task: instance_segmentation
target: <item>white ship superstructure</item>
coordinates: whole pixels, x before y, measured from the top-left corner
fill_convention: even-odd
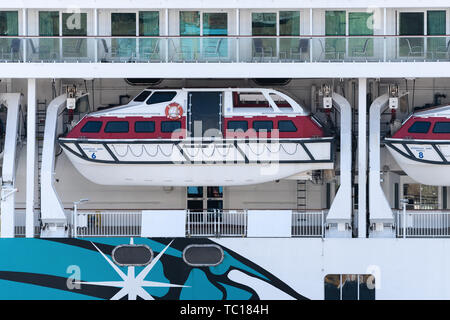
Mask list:
[[[61,0],[12,2],[0,0],[0,106],[1,162],[0,252],[10,258],[0,264],[0,279],[9,282],[8,289],[0,282],[0,298],[203,299],[449,299],[447,273],[450,239],[449,201],[450,139],[450,7],[448,1],[338,1],[244,0],[236,1],[120,0],[79,1],[69,4]],[[75,263],[82,268],[81,288],[50,283],[47,276],[65,279],[71,275],[62,273]],[[136,266],[136,287],[97,289],[99,283],[123,281]]]

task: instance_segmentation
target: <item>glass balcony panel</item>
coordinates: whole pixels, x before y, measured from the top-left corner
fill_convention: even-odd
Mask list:
[[[249,63],[336,62],[369,62],[390,61],[394,62],[422,61],[450,61],[450,37],[444,36],[371,36],[329,37],[325,36],[305,37],[298,36],[262,37],[242,36],[222,37],[218,36],[202,37],[198,36],[184,37],[155,37],[151,36],[135,37],[89,37],[85,36],[61,37],[20,37],[0,36],[0,62],[105,62],[139,62],[143,63],[160,62],[194,62],[245,62]],[[418,55],[402,55],[400,44],[408,39],[413,51],[418,47]],[[341,54],[336,48],[340,42],[344,43]],[[23,56],[26,52],[25,60]]]
[[[349,12],[349,36],[373,36],[373,13],[361,12]],[[361,59],[372,57],[374,53],[374,40],[369,37],[359,37],[357,38],[350,38],[348,42],[348,56],[355,58],[363,58]]]
[[[345,36],[346,32],[346,11],[326,11],[325,16],[325,36]],[[346,42],[345,38],[335,37],[337,38],[326,38],[324,43],[321,44],[324,54],[324,60],[338,60],[343,59],[346,51]]]
[[[80,61],[89,60],[87,56],[88,55],[87,48],[87,38],[80,38],[83,36],[87,36],[87,13],[62,13],[62,32],[63,36],[68,36],[77,37],[79,38],[70,39],[64,38],[62,41],[62,52],[64,59]]]
[[[17,62],[22,61],[22,42],[23,40],[19,38],[0,38],[0,61],[5,62]]]
[[[111,24],[112,36],[116,36],[121,38],[113,38],[111,42],[111,49],[110,56],[112,60],[119,61],[130,61],[136,58],[136,39],[130,38],[126,38],[126,36],[136,36],[136,13],[111,13]]]
[[[39,11],[39,35],[47,37],[52,36],[56,37],[59,36],[59,11]],[[60,58],[60,39],[44,38],[39,39],[39,59],[43,61],[52,61],[56,60]]]
[[[263,37],[266,36],[276,36],[277,22],[276,17],[276,13],[252,13],[252,33],[253,37],[252,48],[252,56],[254,60],[262,62],[265,61],[271,61],[273,57],[277,57],[277,42],[275,37]]]

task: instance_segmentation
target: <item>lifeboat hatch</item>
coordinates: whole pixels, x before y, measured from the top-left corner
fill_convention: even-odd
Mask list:
[[[222,110],[223,92],[188,92],[188,123],[187,127],[192,137],[221,137],[222,135],[221,129],[222,125]]]

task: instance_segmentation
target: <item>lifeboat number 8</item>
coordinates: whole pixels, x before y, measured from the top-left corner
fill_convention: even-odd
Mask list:
[[[183,109],[181,105],[177,103],[172,103],[168,105],[165,110],[165,114],[167,118],[172,120],[176,120],[181,118],[183,114]]]

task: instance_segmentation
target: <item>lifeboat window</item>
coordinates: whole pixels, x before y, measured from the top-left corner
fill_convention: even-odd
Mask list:
[[[181,122],[179,121],[162,121],[161,124],[161,132],[165,133],[169,133],[174,132],[181,129]]]
[[[137,96],[135,97],[133,101],[138,102],[144,102],[148,97],[151,93],[153,91],[147,91],[147,90],[142,92]]]
[[[270,132],[273,128],[273,122],[271,121],[254,121],[253,123],[253,127],[257,132],[261,131],[265,131]]]
[[[269,103],[265,97],[261,92],[233,92],[233,104],[234,108],[246,107],[250,107],[269,108],[271,107]]]
[[[278,128],[280,132],[296,132],[297,130],[297,128],[293,122],[294,121],[288,120],[282,120],[278,121]]]
[[[198,267],[199,266],[217,266],[223,261],[224,257],[224,253],[221,247],[217,245],[211,244],[204,244],[202,245],[190,245],[186,247],[183,251],[183,259],[187,265]]]
[[[138,133],[151,133],[155,131],[155,122],[153,121],[136,121],[135,124],[135,132]]]
[[[450,133],[450,122],[436,122],[433,129],[433,133]]]
[[[128,121],[108,121],[106,125],[104,131],[106,133],[127,133],[129,130],[129,125]]]
[[[248,130],[248,122],[246,121],[228,121],[227,124],[227,129],[230,131],[235,131],[239,130],[244,131],[244,132]]]
[[[290,104],[282,97],[277,94],[271,93],[269,95],[272,99],[275,104],[280,108],[292,108]]]
[[[415,121],[408,130],[409,133],[426,133],[428,132],[431,125],[431,123],[427,121]]]
[[[102,126],[102,121],[88,121],[82,128],[80,131],[86,133],[98,133],[100,130]]]
[[[164,102],[168,102],[170,101],[176,96],[177,92],[175,91],[169,91],[165,92],[154,92],[152,96],[147,100],[146,104],[151,105],[149,104],[154,104]]]

